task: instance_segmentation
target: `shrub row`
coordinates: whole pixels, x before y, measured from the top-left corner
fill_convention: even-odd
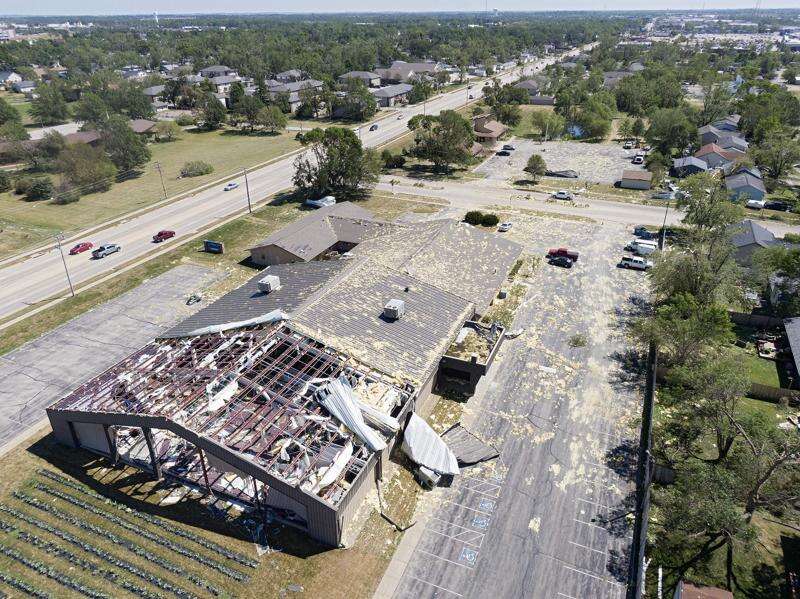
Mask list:
[[[464,218],[464,222],[476,226],[480,225],[488,227],[494,226],[499,223],[499,217],[492,213],[484,213],[480,211],[468,211]]]
[[[137,511],[107,498],[79,483],[46,469],[39,469],[37,473],[53,481],[80,492],[88,496],[99,500],[139,519],[154,525],[175,535],[194,542],[205,548],[242,565],[255,568],[259,565],[258,561],[238,552],[230,550],[190,531],[172,525],[163,519],[144,512]]]
[[[42,483],[36,482],[33,487],[52,496],[57,497],[73,505],[105,519],[117,525],[176,553],[222,573],[239,582],[246,582],[250,580],[248,576],[217,561],[198,554],[190,549],[167,538],[144,529],[133,524],[126,520],[66,493],[60,491]]]
[[[111,596],[99,591],[94,590],[40,561],[27,558],[15,550],[4,546],[0,545],[0,553],[36,572],[78,593],[91,599],[112,599]]]
[[[155,586],[173,594],[182,599],[197,599],[194,595],[148,572],[142,570],[136,566],[88,543],[64,531],[59,530],[41,520],[32,517],[24,513],[4,505],[0,504],[0,511],[47,532],[103,560],[108,563],[128,572]]]
[[[48,594],[33,587],[27,583],[4,572],[0,571],[0,581],[11,587],[16,589],[24,593],[28,596],[38,599],[51,599],[51,595]]]

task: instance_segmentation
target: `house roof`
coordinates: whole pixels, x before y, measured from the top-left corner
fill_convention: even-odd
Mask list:
[[[758,245],[762,247],[768,247],[776,243],[776,238],[772,232],[750,219],[746,219],[741,222],[730,227],[731,237],[731,241],[735,247],[739,248],[751,245]]]
[[[371,90],[371,93],[377,97],[384,98],[392,98],[409,93],[413,89],[412,85],[404,83],[398,83],[398,84],[386,86],[378,89]]]
[[[298,69],[290,69],[276,74],[276,78],[287,77],[302,77],[302,72]]]
[[[210,81],[215,85],[223,85],[239,81],[238,77],[231,75],[223,75],[219,76],[211,77]]]
[[[723,171],[727,177],[728,176],[742,172],[746,172],[760,179],[763,179],[763,176],[759,168],[755,166],[750,166],[734,163],[723,166]]]
[[[678,158],[673,161],[673,168],[679,169],[684,168],[691,166],[695,167],[702,170],[707,170],[708,168],[707,164],[703,161],[693,156],[684,157]]]
[[[719,129],[712,125],[708,124],[698,128],[698,134],[703,135],[707,133],[712,133],[716,136],[718,136],[722,133]]]
[[[19,76],[19,74],[13,71],[0,71],[0,81],[7,81],[12,75],[16,75]]]
[[[624,170],[621,179],[645,181],[650,182],[652,179],[652,173],[648,171],[644,170]]]
[[[132,130],[136,133],[146,133],[150,131],[156,124],[157,122],[146,119],[134,119],[129,121],[129,125]]]
[[[734,597],[732,592],[715,587],[697,586],[687,583],[681,582],[681,590],[680,599],[733,599]]]
[[[293,328],[399,380],[409,380],[419,385],[425,382],[438,366],[439,361],[465,320],[472,316],[473,306],[469,301],[370,259],[352,263],[341,277],[332,282],[297,311],[291,322]],[[383,317],[383,307],[390,299],[402,299],[405,303],[406,314],[393,322]]]
[[[733,161],[739,154],[726,150],[725,150],[715,143],[710,143],[703,146],[695,152],[694,156],[699,158],[713,153]]]
[[[508,130],[507,126],[497,121],[486,115],[484,115],[473,118],[473,129],[477,136],[481,137],[498,138]]]
[[[730,191],[737,190],[746,187],[751,187],[766,194],[766,190],[762,181],[762,180],[747,172],[740,172],[725,178],[725,186]]]
[[[64,135],[64,139],[67,144],[74,143],[92,143],[99,140],[101,136],[99,132],[95,130],[91,130],[89,131],[80,131]]]
[[[512,86],[519,89],[523,89],[537,91],[540,89],[539,83],[531,79],[520,81]]]
[[[381,77],[376,73],[368,71],[350,71],[339,76],[339,79],[347,79],[351,78],[366,79],[376,79]]]
[[[217,72],[231,71],[234,70],[225,65],[213,65],[200,69],[199,73],[202,74]]]
[[[162,94],[165,88],[165,85],[157,85],[155,86],[147,87],[142,90],[143,93],[148,96],[158,96]]]
[[[230,292],[162,334],[159,338],[168,338],[181,337],[192,331],[209,326],[251,319],[279,309],[289,315],[324,285],[343,270],[349,262],[342,260],[272,265],[261,271],[240,287]],[[278,275],[281,288],[264,295],[259,289],[258,282],[268,275]]]
[[[278,82],[268,82],[268,91],[272,93],[277,93],[284,92],[295,93],[306,88],[315,88],[323,86],[323,82],[318,80],[310,79],[304,79],[306,80],[288,82],[284,83]]]
[[[796,370],[800,373],[800,317],[786,318],[783,322],[787,338],[791,349]]]
[[[716,142],[722,149],[738,149],[744,152],[748,149],[749,145],[747,141],[738,134],[731,132],[724,132],[719,135]]]

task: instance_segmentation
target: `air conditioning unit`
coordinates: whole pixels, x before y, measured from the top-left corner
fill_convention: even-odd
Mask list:
[[[261,292],[265,294],[268,294],[281,288],[280,280],[277,275],[267,275],[258,281],[258,287]]]
[[[398,299],[391,299],[386,304],[383,310],[383,314],[386,319],[395,320],[400,319],[405,313],[405,301]]]

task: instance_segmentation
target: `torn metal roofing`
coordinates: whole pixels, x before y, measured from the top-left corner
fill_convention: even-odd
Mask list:
[[[457,459],[453,452],[436,432],[421,418],[412,412],[404,433],[403,450],[415,464],[423,466],[440,474],[455,475],[460,472]]]
[[[443,433],[441,437],[447,445],[454,453],[460,466],[467,466],[490,460],[500,456],[496,448],[482,441],[476,436],[460,424],[457,423]]]

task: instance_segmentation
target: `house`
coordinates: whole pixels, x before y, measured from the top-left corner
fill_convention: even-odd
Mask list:
[[[698,135],[700,139],[702,145],[704,145],[712,143],[716,143],[722,133],[722,130],[718,129],[712,125],[704,125],[698,129]]]
[[[473,132],[477,141],[483,143],[491,143],[495,142],[503,135],[507,132],[508,128],[507,126],[495,120],[489,115],[480,115],[473,118]]]
[[[380,107],[391,107],[401,103],[406,103],[408,94],[413,90],[413,85],[406,83],[400,83],[370,90]]]
[[[408,62],[396,60],[389,67],[376,69],[375,73],[379,75],[382,83],[400,83],[407,82],[415,76],[423,75],[432,76],[439,71],[443,70],[441,64],[437,62]]]
[[[786,318],[783,322],[786,335],[792,354],[792,359],[796,377],[800,376],[800,317]]]
[[[517,82],[513,87],[517,89],[523,89],[527,91],[529,95],[531,101],[540,94],[540,86],[538,82],[532,79],[528,79]]]
[[[693,156],[700,159],[707,164],[710,169],[723,167],[741,157],[740,153],[735,152],[723,149],[714,143],[703,145]]]
[[[7,87],[7,88],[16,83],[23,81],[22,75],[12,71],[0,71],[0,83]]]
[[[539,95],[532,98],[530,102],[533,105],[537,105],[554,106],[555,102],[555,97],[546,95]]]
[[[652,178],[652,172],[641,170],[624,170],[620,182],[620,187],[628,189],[632,189],[647,190],[651,188]]]
[[[303,74],[300,70],[296,69],[291,69],[286,71],[281,72],[275,75],[275,80],[281,83],[289,83],[298,82],[304,79]]]
[[[27,80],[21,80],[23,81],[16,82],[12,84],[12,90],[18,93],[28,93],[32,92],[36,89],[37,85],[35,81]]]
[[[300,91],[306,89],[314,89],[321,90],[324,85],[322,81],[311,79],[307,79],[299,81],[284,83],[274,80],[267,81],[267,91],[271,99],[275,99],[282,94],[287,94],[290,111],[293,112],[298,108],[301,103]]]
[[[695,174],[708,171],[708,166],[703,160],[691,156],[679,158],[674,160],[671,170],[672,176],[683,178]]]
[[[732,163],[725,166],[722,169],[725,176],[733,175],[739,173],[747,173],[759,179],[763,179],[762,173],[758,167],[739,163]]]
[[[758,201],[763,200],[766,194],[766,190],[762,180],[747,172],[739,172],[725,178],[724,183],[731,199],[737,201],[756,200]]]
[[[140,135],[150,135],[154,133],[155,129],[156,122],[151,120],[145,119],[131,119],[129,123],[130,128],[136,133]]]
[[[735,599],[732,592],[715,587],[697,586],[680,580],[672,599]]]
[[[646,68],[642,63],[638,62],[634,62],[629,65],[627,70],[633,73],[637,73],[642,71]]]
[[[620,81],[625,78],[634,74],[628,71],[609,71],[603,73],[603,87],[610,90],[616,88]]]
[[[771,273],[768,282],[768,287],[770,303],[773,309],[780,308],[780,305],[788,302],[797,297],[800,292],[800,279],[790,277],[782,273]],[[794,354],[800,359],[800,346],[798,346],[798,353]],[[799,317],[797,326],[800,326],[800,319]]]
[[[720,147],[725,150],[737,152],[743,155],[747,152],[749,146],[748,142],[737,133],[731,132],[724,132],[719,135],[715,143]]]
[[[368,71],[350,71],[339,76],[338,81],[343,84],[352,79],[356,79],[360,80],[368,87],[379,87],[381,82],[381,77],[376,73]]]
[[[222,75],[209,78],[209,80],[216,90],[216,93],[221,94],[228,94],[232,84],[241,80],[237,75]]]
[[[142,89],[143,94],[148,97],[151,103],[156,103],[159,99],[163,93],[165,89],[165,85],[157,85]]]
[[[717,129],[726,131],[735,132],[739,130],[739,124],[741,116],[737,114],[731,114],[711,124]]]
[[[731,236],[731,241],[735,249],[734,256],[737,263],[742,266],[749,267],[752,263],[752,256],[754,252],[762,248],[766,248],[781,244],[775,237],[773,233],[761,225],[750,219],[745,219],[740,223],[733,225],[728,229]]]
[[[237,75],[236,71],[224,65],[213,65],[201,69],[198,73],[199,76],[206,79],[210,79],[214,77]]]
[[[558,63],[558,66],[565,70],[570,70],[575,69],[578,65],[578,63],[570,61],[566,61],[564,62]]]

